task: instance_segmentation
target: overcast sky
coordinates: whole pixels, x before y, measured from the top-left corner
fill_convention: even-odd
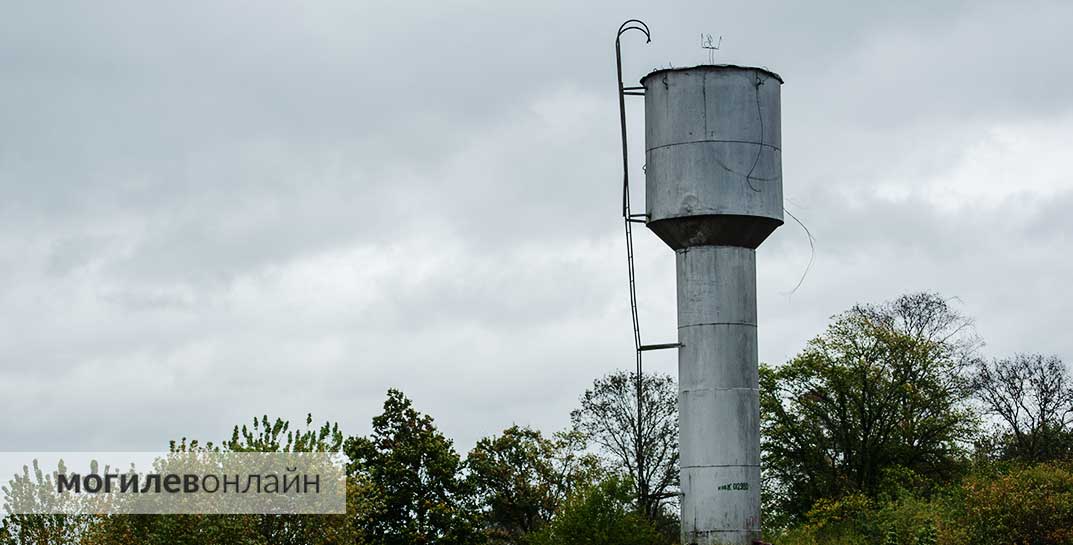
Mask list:
[[[515,422],[551,431],[565,427],[578,396],[597,375],[633,366],[619,195],[621,179],[613,49],[614,31],[625,18],[642,17],[653,30],[651,45],[638,34],[624,37],[625,75],[633,82],[654,68],[706,63],[700,32],[724,37],[716,61],[765,66],[782,74],[784,187],[787,206],[816,237],[816,261],[800,289],[789,295],[810,259],[807,238],[793,222],[781,227],[757,252],[761,361],[784,362],[824,328],[830,317],[858,302],[880,302],[910,291],[937,291],[975,319],[988,356],[1038,350],[1073,361],[1070,308],[1073,165],[1073,2],[662,1],[478,2],[53,2],[0,0],[0,450],[157,450],[181,435],[217,441],[254,414],[338,421],[349,434],[365,434],[389,387],[400,388],[462,448]],[[646,343],[675,341],[674,254],[645,229],[637,230],[641,317]],[[675,372],[673,353],[649,358],[649,369]],[[631,131],[641,136],[641,99],[633,99]],[[636,138],[633,169],[640,179],[642,142]]]

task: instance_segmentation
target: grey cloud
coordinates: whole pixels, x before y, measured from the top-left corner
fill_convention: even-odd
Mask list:
[[[944,209],[929,192],[958,181],[981,155],[977,147],[992,127],[1019,126],[1017,136],[1053,147],[1068,128],[1071,103],[1059,52],[1069,50],[1070,7],[1062,2],[742,3],[735,5],[553,2],[513,6],[465,1],[406,6],[345,2],[247,7],[215,2],[156,5],[134,2],[11,5],[0,22],[0,273],[0,381],[6,386],[0,432],[2,448],[159,448],[179,434],[219,439],[231,424],[265,412],[298,418],[310,411],[362,433],[388,385],[402,387],[464,446],[517,420],[550,429],[563,426],[577,396],[595,375],[629,365],[632,355],[618,207],[620,174],[612,47],[614,27],[624,18],[642,16],[654,30],[652,45],[632,36],[624,43],[629,80],[656,66],[697,64],[707,57],[696,42],[700,31],[725,35],[719,61],[765,64],[785,75],[783,132],[787,204],[817,236],[817,262],[802,288],[787,296],[808,260],[808,245],[795,224],[784,226],[760,251],[761,357],[781,362],[847,306],[924,288],[959,296],[994,351],[1043,350],[1073,356],[1064,334],[1064,279],[1068,277],[1069,188],[1056,176],[991,203]],[[638,240],[643,328],[654,341],[674,336],[673,259],[660,243],[641,231]],[[985,182],[997,184],[1027,156],[998,146]],[[642,168],[640,101],[630,109],[634,176]],[[674,371],[673,360],[657,356],[651,368]],[[1046,157],[1056,171],[1069,166],[1052,150]]]

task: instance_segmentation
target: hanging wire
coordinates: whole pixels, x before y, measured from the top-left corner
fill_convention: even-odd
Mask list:
[[[760,130],[760,137],[757,147],[757,152],[751,167],[745,176],[746,182],[751,190],[755,192],[761,191],[753,185],[752,180],[766,181],[766,179],[754,178],[753,174],[757,166],[765,145],[764,141],[765,135],[764,119],[761,107],[760,94],[760,87],[765,84],[765,80],[760,74],[756,74],[755,89],[756,106]],[[803,222],[785,207],[783,209],[801,228],[805,232],[810,248],[810,259],[797,283],[786,295],[793,295],[803,284],[814,263],[816,254],[815,239],[811,232]]]
[[[810,246],[810,258],[806,267],[794,288],[785,294],[788,295],[793,295],[800,288],[809,272],[814,262],[816,254],[815,242],[815,238],[805,224],[791,212],[784,207],[783,210],[787,214],[802,228],[806,235]]]
[[[751,167],[746,177],[746,181],[750,189],[755,192],[761,192],[752,183],[752,175],[759,161],[764,145],[764,121],[761,108],[759,89],[765,83],[760,74],[756,74],[755,89],[756,104],[758,115],[760,130],[760,138],[757,147],[757,152]]]

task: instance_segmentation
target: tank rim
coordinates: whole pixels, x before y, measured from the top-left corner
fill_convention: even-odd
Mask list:
[[[735,70],[752,70],[764,73],[778,80],[782,84],[786,83],[779,74],[769,69],[761,67],[732,64],[703,64],[687,67],[662,68],[651,71],[640,79],[640,83],[643,85],[647,79],[657,74],[668,72],[680,72],[700,70],[720,71]]]

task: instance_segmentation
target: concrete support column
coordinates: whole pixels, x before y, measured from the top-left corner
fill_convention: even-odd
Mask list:
[[[755,249],[733,246],[695,246],[676,250],[679,352],[679,382],[682,545],[720,544],[748,545],[760,538],[760,481],[759,402],[755,259]]]

